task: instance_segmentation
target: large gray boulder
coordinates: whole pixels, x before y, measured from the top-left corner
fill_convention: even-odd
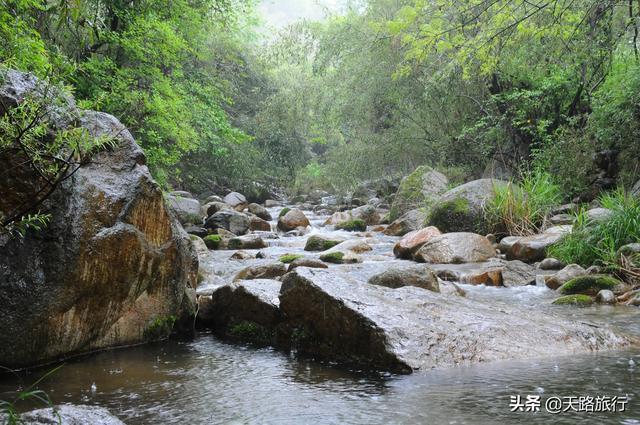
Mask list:
[[[198,200],[178,194],[173,193],[166,196],[167,203],[178,219],[183,225],[192,224],[201,224],[203,220],[201,214],[201,206]]]
[[[213,328],[221,335],[234,338],[253,340],[257,342],[270,342],[272,331],[280,320],[279,301],[279,294],[282,282],[268,279],[256,279],[254,280],[244,280],[231,283],[216,289],[210,297],[203,297],[199,302],[198,321],[203,325]]]
[[[410,286],[393,289],[369,284],[352,275],[341,276],[330,270],[298,268],[286,275],[281,288],[280,309],[286,320],[280,328],[282,335],[296,336],[289,343],[300,352],[333,361],[343,361],[383,370],[402,372],[502,360],[546,357],[629,347],[634,341],[610,329],[568,320],[548,314],[534,315],[503,305],[493,305],[457,296],[441,294]]]
[[[421,262],[443,264],[454,263],[464,263],[481,262],[486,261],[496,255],[495,249],[489,240],[485,237],[477,234],[465,232],[443,234],[430,238],[414,255],[415,260]]]
[[[252,203],[248,205],[248,211],[263,220],[268,221],[272,220],[272,216],[271,215],[266,208],[260,205],[255,203]]]
[[[428,166],[420,166],[409,175],[402,180],[393,200],[389,214],[390,221],[394,221],[409,211],[420,208],[428,208],[435,203],[439,196],[446,191],[448,183],[447,177],[441,173]]]
[[[204,226],[208,229],[223,229],[229,231],[235,235],[243,235],[250,229],[250,220],[248,216],[238,211],[222,209],[206,219]]]
[[[75,405],[65,404],[50,408],[46,408],[34,410],[24,413],[20,417],[22,425],[51,425],[60,423],[63,425],[125,425],[122,421],[110,413],[107,409],[97,406]],[[4,418],[0,413],[0,419]]]
[[[485,205],[494,198],[496,187],[505,187],[508,183],[500,180],[488,179],[478,179],[464,184],[448,191],[437,200],[430,213],[429,224],[437,227],[443,232],[473,232],[483,234],[488,233],[493,229],[489,229],[484,217]]]
[[[0,364],[9,367],[27,366],[54,360],[71,355],[105,348],[138,343],[166,336],[176,320],[191,313],[194,307],[198,260],[190,239],[166,205],[161,190],[152,178],[145,164],[145,156],[127,129],[112,115],[84,110],[79,123],[94,137],[115,137],[119,143],[116,148],[96,153],[90,162],[83,165],[69,178],[61,183],[41,208],[51,214],[51,222],[42,231],[30,231],[24,239],[0,237],[0,312],[3,328],[0,338]],[[2,194],[9,190],[6,181],[0,180]],[[12,158],[1,157],[0,164],[4,164]]]

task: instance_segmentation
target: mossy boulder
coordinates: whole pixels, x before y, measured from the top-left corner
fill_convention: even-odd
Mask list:
[[[343,252],[335,251],[334,252],[330,252],[322,255],[320,257],[321,260],[328,263],[341,264],[345,255]]]
[[[600,290],[611,290],[623,282],[613,277],[606,275],[587,275],[585,276],[580,276],[570,280],[564,284],[559,288],[559,292],[565,295],[578,294],[582,294],[595,296]]]
[[[307,239],[304,250],[307,251],[324,251],[329,249],[342,242],[342,239],[329,238],[324,236],[318,235],[312,235]]]
[[[295,260],[303,257],[303,255],[297,254],[286,254],[279,257],[279,261],[285,264],[288,264],[294,261]]]
[[[207,248],[214,250],[220,249],[222,242],[222,237],[219,235],[209,235],[204,238],[203,239]]]
[[[448,191],[437,201],[431,210],[428,221],[429,225],[435,226],[445,233],[450,232],[472,232],[484,234],[491,232],[484,216],[485,205],[495,197],[495,187],[509,184],[501,180],[487,179],[479,179],[462,185]]]
[[[339,230],[352,231],[350,232],[361,231],[366,231],[367,226],[365,221],[361,219],[352,219],[354,220],[349,220],[338,223],[335,227]]]
[[[446,191],[448,183],[447,177],[441,173],[428,166],[420,166],[413,172],[404,178],[400,184],[399,188],[394,197],[389,214],[390,222],[395,220],[411,210],[419,208],[425,208],[430,209],[435,203],[440,195]]]
[[[566,295],[559,298],[553,301],[553,304],[558,305],[568,305],[587,306],[593,304],[593,298],[587,295],[581,294],[574,294],[570,295]]]

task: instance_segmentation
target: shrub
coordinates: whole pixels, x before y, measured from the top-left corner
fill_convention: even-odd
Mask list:
[[[548,255],[558,259],[567,264],[576,263],[586,267],[596,263],[616,270],[619,266],[618,250],[623,246],[640,240],[640,201],[621,190],[612,193],[603,195],[599,199],[602,206],[611,210],[613,214],[604,222],[593,222],[588,219],[584,210],[575,215],[573,232],[569,234],[558,243],[549,248]]]
[[[531,235],[539,232],[552,208],[560,203],[562,199],[562,192],[560,187],[554,182],[552,177],[549,173],[539,170],[522,173],[521,182],[517,185],[511,182],[507,185],[495,185],[495,196],[485,205],[485,216],[491,229],[497,233],[505,232],[511,235]]]

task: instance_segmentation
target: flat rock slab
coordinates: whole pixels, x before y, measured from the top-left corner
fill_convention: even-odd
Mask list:
[[[76,405],[61,405],[54,408],[49,408],[34,410],[21,415],[22,424],[27,425],[35,425],[56,424],[60,423],[64,425],[85,425],[89,424],[96,425],[124,425],[124,423],[116,417],[110,414],[108,410],[104,408],[96,406]],[[4,419],[1,414],[0,419]]]
[[[408,373],[413,370],[452,366],[500,360],[542,357],[620,348],[632,345],[632,340],[609,329],[569,321],[546,314],[532,317],[503,306],[493,306],[473,300],[441,294],[415,287],[405,287],[394,289],[370,285],[351,276],[337,275],[330,270],[298,268],[285,277],[280,294],[280,310],[286,318],[285,326],[295,338],[295,348],[300,352],[331,360],[346,362],[377,369]]]

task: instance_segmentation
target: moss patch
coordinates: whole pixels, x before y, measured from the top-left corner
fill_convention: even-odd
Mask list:
[[[598,293],[599,291],[604,289],[611,290],[617,285],[623,283],[620,281],[610,276],[604,275],[588,275],[586,276],[581,276],[573,279],[567,282],[559,288],[559,292],[564,295],[577,294],[583,294],[594,295]]]
[[[278,218],[282,217],[288,213],[288,212],[292,210],[291,209],[287,207],[283,208],[280,212]]]
[[[558,305],[570,305],[585,306],[590,305],[594,302],[591,296],[581,294],[575,294],[571,295],[566,295],[559,298],[553,301],[553,304]]]
[[[143,335],[146,340],[158,340],[163,339],[169,336],[174,326],[177,319],[176,316],[162,316],[157,318],[153,321],[147,327],[143,332]]]
[[[324,238],[315,235],[309,237],[306,242],[304,250],[307,251],[323,251],[327,250],[340,243],[342,241],[324,239]]]
[[[214,250],[219,249],[222,239],[223,238],[219,235],[208,235],[203,239],[207,248]]]
[[[336,229],[348,231],[366,231],[366,224],[363,220],[359,219],[350,220],[344,221],[336,225]]]
[[[303,256],[304,255],[296,254],[284,254],[286,255],[282,255],[279,259],[279,261],[283,263],[288,264],[299,258],[302,258]]]
[[[344,253],[337,251],[329,253],[320,256],[320,260],[321,260],[328,263],[341,264],[343,260],[344,254]]]
[[[472,232],[480,234],[487,233],[482,222],[481,218],[478,214],[470,205],[469,201],[463,198],[458,198],[441,203],[435,206],[432,210],[428,220],[428,225],[438,227],[443,233],[450,232]]]
[[[242,321],[237,323],[230,325],[227,332],[228,336],[234,339],[258,343],[269,343],[271,339],[271,333],[263,326],[251,321]]]

